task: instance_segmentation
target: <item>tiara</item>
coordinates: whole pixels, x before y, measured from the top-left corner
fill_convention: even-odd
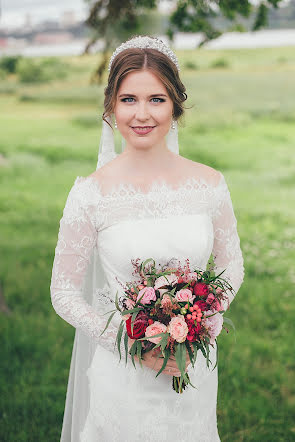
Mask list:
[[[127,49],[132,48],[146,48],[155,49],[161,52],[170,58],[177,68],[179,72],[180,70],[177,58],[173,51],[166,45],[163,41],[156,37],[142,36],[138,36],[128,40],[120,45],[116,49],[113,53],[110,59],[108,70],[110,73],[111,66],[114,59],[119,53]]]

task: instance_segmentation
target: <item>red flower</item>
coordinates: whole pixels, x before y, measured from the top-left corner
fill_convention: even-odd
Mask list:
[[[185,320],[187,324],[189,332],[188,330],[188,333],[186,339],[191,342],[195,341],[198,339],[198,335],[201,330],[201,326],[198,322],[196,326],[195,324],[195,320],[191,319],[189,319],[186,317],[185,316]]]
[[[209,307],[206,302],[202,300],[198,300],[195,304],[199,306],[201,310],[202,311],[206,311],[210,309],[210,305]]]
[[[140,311],[139,311],[135,319],[133,327],[133,333],[132,335],[131,328],[131,324],[132,316],[131,316],[127,319],[126,324],[127,335],[132,339],[137,339],[143,337],[146,329],[149,324],[148,319],[149,319],[147,314],[142,310]]]
[[[207,297],[208,293],[209,293],[209,289],[207,284],[199,282],[197,282],[194,287],[194,294],[197,296],[203,297]]]

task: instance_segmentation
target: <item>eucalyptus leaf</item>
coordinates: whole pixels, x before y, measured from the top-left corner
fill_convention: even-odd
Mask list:
[[[115,303],[117,310],[119,310],[121,313],[121,309],[118,302],[118,290],[116,293],[115,299]]]
[[[121,351],[120,346],[123,330],[124,324],[124,320],[121,320],[118,331],[117,336],[117,343],[120,359],[119,359],[121,362]]]
[[[191,362],[193,367],[194,367],[194,355],[191,349],[189,342],[185,341],[185,343],[189,356]]]
[[[125,366],[127,365],[128,357],[128,335],[126,331],[125,332],[124,339],[125,355]]]
[[[100,335],[101,336],[105,331],[108,327],[110,322],[111,322],[111,321],[113,317],[116,312],[115,310],[110,316],[108,319],[108,320],[104,329]]]
[[[131,359],[132,357],[132,362],[136,370],[136,365],[135,363],[134,356],[136,352],[137,348],[137,344],[136,341],[134,341],[130,349]]]
[[[176,345],[175,356],[176,362],[181,374],[183,373],[185,369],[186,353],[186,348],[184,343],[179,343]]]
[[[142,343],[140,341],[136,340],[137,347],[136,348],[137,357],[138,357],[140,365],[142,366],[140,367],[143,367],[142,362],[142,357],[141,353],[142,349]]]
[[[159,333],[152,336],[153,338],[156,337],[163,336],[167,334],[167,332],[161,332],[163,333]],[[142,337],[142,338],[137,339],[139,340],[147,340],[150,338],[146,337]],[[155,347],[154,348],[161,346],[160,345],[160,343],[159,343],[155,345],[157,346]]]
[[[135,312],[132,314],[131,323],[131,331],[133,337],[134,324],[137,314],[137,312]]]
[[[164,370],[166,366],[171,353],[171,352],[170,348],[166,348],[164,351],[165,355],[163,363],[161,368],[156,375],[156,377]]]
[[[216,345],[216,362],[212,370],[213,371],[216,367],[218,363],[218,344],[217,339],[215,339]]]

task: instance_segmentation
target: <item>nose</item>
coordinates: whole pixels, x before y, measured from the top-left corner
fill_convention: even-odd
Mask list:
[[[147,104],[144,102],[138,102],[138,103],[136,107],[136,112],[135,116],[137,120],[142,121],[144,121],[150,118],[148,117],[150,116],[147,108]]]

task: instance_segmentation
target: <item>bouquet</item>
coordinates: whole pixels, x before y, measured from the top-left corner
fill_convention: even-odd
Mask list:
[[[124,330],[124,342],[126,361],[129,353],[135,368],[134,356],[136,355],[141,366],[144,353],[157,348],[159,358],[162,353],[163,364],[156,377],[164,370],[170,355],[174,355],[181,376],[173,376],[172,387],[177,393],[182,393],[188,384],[196,388],[191,382],[188,374],[185,370],[187,351],[193,368],[199,349],[206,359],[207,368],[211,362],[209,358],[210,348],[217,344],[217,338],[226,322],[234,326],[231,320],[223,316],[223,302],[226,298],[226,290],[234,291],[231,285],[224,279],[220,277],[223,272],[216,276],[212,269],[205,270],[195,269],[190,269],[189,259],[187,259],[183,268],[179,262],[178,267],[161,266],[157,269],[155,261],[151,258],[143,261],[137,260],[131,263],[135,266],[135,273],[139,277],[137,281],[127,282],[124,288],[125,295],[118,299],[118,291],[116,295],[115,302],[116,309],[112,310],[102,334],[107,328],[114,314],[119,311],[122,318],[117,333],[116,340],[121,362],[121,351],[120,346]],[[128,337],[135,340],[128,351]],[[214,369],[217,364],[218,355]]]

